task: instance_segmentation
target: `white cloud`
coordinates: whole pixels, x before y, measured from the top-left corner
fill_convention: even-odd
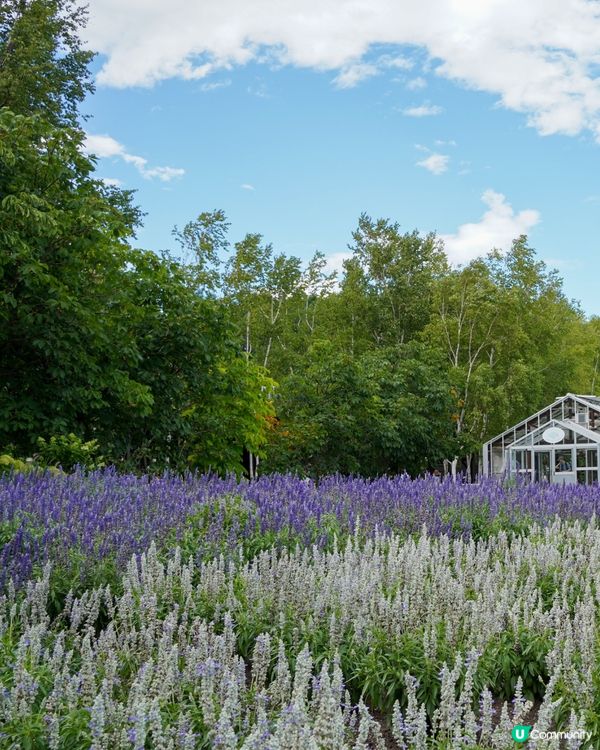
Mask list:
[[[598,69],[600,42],[600,9],[596,0],[461,0],[374,0],[370,3],[340,0],[261,0],[260,4],[246,0],[221,0],[217,3],[182,0],[95,0],[90,5],[90,23],[86,32],[90,46],[107,57],[98,76],[98,83],[121,87],[152,84],[167,78],[201,79],[213,72],[267,58],[277,63],[338,72],[354,65],[370,62],[366,57],[373,45],[408,45],[426,52],[434,72],[466,86],[498,95],[501,105],[526,115],[528,123],[544,134],[557,133],[575,134],[589,128],[600,140],[600,79]]]
[[[437,153],[432,153],[431,155],[421,161],[417,162],[417,166],[420,166],[426,169],[435,175],[439,175],[443,173],[447,170],[450,157],[449,156]]]
[[[122,156],[124,152],[124,148],[120,143],[110,136],[96,135],[87,134],[84,146],[86,153],[93,154],[100,158],[112,157],[117,156]]]
[[[355,86],[360,82],[374,76],[378,73],[378,69],[376,65],[365,63],[357,63],[344,68],[334,80],[335,83],[338,88],[350,88]]]
[[[120,179],[114,178],[104,177],[106,178],[101,178],[104,183],[108,186],[115,187],[121,187],[123,183]]]
[[[372,62],[355,62],[343,67],[340,73],[334,78],[334,82],[338,88],[350,88],[355,86],[362,81],[379,74],[386,69],[391,69],[410,70],[413,66],[413,62],[405,57],[401,56],[382,55]]]
[[[247,86],[247,93],[256,97],[266,99],[270,98],[267,88],[263,82],[255,86]]]
[[[201,84],[201,91],[206,92],[211,92],[223,88],[230,86],[232,82],[231,79],[227,79],[220,81],[208,82]]]
[[[245,183],[240,186],[243,190],[254,191],[255,189],[255,187],[253,185],[248,183]]]
[[[460,160],[459,164],[458,176],[463,176],[471,173],[471,162],[467,160]]]
[[[402,55],[382,55],[378,60],[378,64],[380,68],[387,68],[398,69],[407,71],[412,69],[414,66],[414,62],[410,59]]]
[[[516,213],[503,194],[488,189],[483,194],[481,199],[488,208],[477,223],[467,223],[460,226],[455,234],[441,235],[449,259],[453,264],[465,263],[494,249],[509,250],[512,240],[523,234],[527,234],[532,227],[539,223],[540,215],[538,211],[533,209],[526,209]]]
[[[175,168],[167,166],[163,167],[146,168],[145,166],[137,166],[137,163],[136,166],[144,177],[150,179],[156,177],[162,181],[168,182],[185,174],[185,170],[181,168]]]
[[[425,78],[419,76],[408,81],[405,87],[410,90],[419,90],[424,88],[427,86],[427,82]]]
[[[413,117],[417,117],[434,116],[443,113],[443,108],[437,105],[432,105],[428,103],[425,103],[421,105],[416,105],[402,110],[403,114]]]
[[[337,272],[339,278],[343,274],[344,270],[343,263],[352,257],[352,253],[347,251],[338,251],[340,252],[333,253],[326,256],[325,272],[329,274]]]
[[[171,167],[167,166],[163,167],[149,167],[147,159],[143,157],[129,153],[122,144],[110,136],[104,135],[95,135],[87,134],[84,145],[84,149],[86,153],[95,155],[100,158],[119,158],[128,163],[133,165],[144,178],[149,179],[157,178],[163,182],[167,182],[175,178],[180,177],[186,173],[184,169]]]

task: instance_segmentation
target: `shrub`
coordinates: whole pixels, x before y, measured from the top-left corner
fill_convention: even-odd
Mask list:
[[[0,474],[21,473],[25,473],[32,470],[34,467],[33,463],[18,459],[8,454],[2,454],[0,457]]]
[[[104,467],[104,460],[102,456],[98,456],[99,445],[95,439],[86,442],[75,434],[71,433],[67,435],[52,436],[48,441],[41,437],[37,439],[38,450],[37,457],[41,465],[59,467],[66,471],[71,471],[77,466],[90,470],[98,469]]]

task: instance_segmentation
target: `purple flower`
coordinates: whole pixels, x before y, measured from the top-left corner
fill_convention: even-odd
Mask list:
[[[207,475],[149,477],[118,474],[114,468],[86,474],[78,471],[70,475],[34,474],[0,477],[0,527],[4,531],[0,552],[0,591],[12,580],[20,587],[49,561],[79,574],[82,581],[106,561],[122,569],[132,555],[144,552],[153,540],[163,549],[181,539],[185,530],[202,523],[198,557],[235,553],[238,544],[262,534],[274,543],[330,545],[336,533],[339,541],[355,532],[363,539],[378,531],[414,534],[426,527],[431,534],[446,534],[465,538],[498,517],[508,525],[520,522],[550,523],[557,514],[566,519],[588,519],[600,511],[600,490],[597,486],[529,484],[508,486],[489,478],[475,485],[428,477],[412,480],[406,476],[370,478],[332,476],[321,478],[318,483],[287,475],[264,476],[253,482]]]

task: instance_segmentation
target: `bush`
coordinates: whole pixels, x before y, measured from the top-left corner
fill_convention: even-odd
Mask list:
[[[34,467],[33,463],[18,459],[9,454],[2,454],[0,457],[0,474],[19,473],[25,473],[32,470]]]
[[[71,433],[67,435],[52,436],[48,441],[41,437],[37,439],[38,450],[37,457],[41,465],[49,467],[51,466],[60,467],[66,471],[71,471],[77,466],[90,470],[100,469],[105,465],[103,457],[97,455],[99,448],[98,442],[94,439],[86,442],[75,434]]]

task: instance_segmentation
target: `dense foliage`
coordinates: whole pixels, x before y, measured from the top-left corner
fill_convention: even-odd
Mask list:
[[[592,393],[597,386],[598,322],[585,320],[576,303],[566,300],[559,277],[536,258],[525,237],[517,238],[508,254],[494,252],[459,269],[448,269],[440,240],[412,232],[403,234],[397,224],[362,216],[337,288],[325,270],[323,257],[318,253],[303,273],[298,259],[276,256],[252,236],[234,246],[234,254],[223,270],[224,298],[237,318],[240,339],[258,362],[266,362],[279,386],[275,400],[277,418],[265,468],[299,470],[313,475],[334,470],[372,475],[406,469],[414,475],[425,468],[442,467],[443,459],[464,458],[466,468],[482,442],[567,392]]]
[[[132,204],[130,192],[108,187],[94,177],[95,161],[83,153],[84,134],[76,118],[79,101],[92,89],[87,70],[90,54],[81,50],[78,34],[85,13],[69,0],[14,1],[2,4],[0,19],[0,443],[5,451],[28,457],[37,450],[40,440],[63,439],[71,433],[83,441],[95,440],[108,460],[133,468],[195,467],[223,471],[239,469],[244,448],[260,453],[270,409],[265,397],[271,385],[260,370],[242,356],[225,308],[206,294],[201,256],[184,263],[130,246],[141,213]]]

